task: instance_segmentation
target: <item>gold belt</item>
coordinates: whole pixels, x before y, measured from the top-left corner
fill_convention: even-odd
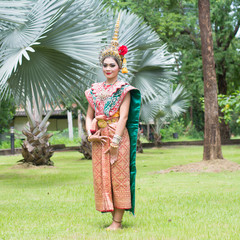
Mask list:
[[[106,120],[102,119],[98,120],[98,122],[97,123],[100,128],[104,128],[108,126],[106,125],[109,124],[114,123],[118,121],[118,118],[111,118],[113,119]]]

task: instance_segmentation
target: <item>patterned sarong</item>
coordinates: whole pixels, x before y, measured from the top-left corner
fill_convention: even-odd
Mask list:
[[[110,139],[105,144],[97,143],[92,143],[92,158],[94,182],[95,202],[97,210],[103,212],[113,211],[114,207],[121,209],[130,209],[131,207],[130,175],[130,170],[129,166],[130,160],[130,142],[128,132],[126,127],[119,147],[117,160],[114,164],[110,165],[110,153],[103,153],[109,148],[110,144]],[[115,132],[116,127],[118,123],[110,123],[107,127],[100,130],[102,136],[108,136],[112,138]]]

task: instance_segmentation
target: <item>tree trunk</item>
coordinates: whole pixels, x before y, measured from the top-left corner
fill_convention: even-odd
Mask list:
[[[138,132],[137,141],[137,153],[143,153],[143,149],[141,140],[140,139],[141,134],[139,130]]]
[[[78,110],[78,136],[80,139],[83,134],[82,120],[81,122],[82,115],[81,110]]]
[[[150,124],[148,122],[147,127],[147,139],[149,142],[150,129]]]
[[[72,112],[71,111],[67,111],[68,126],[69,135],[69,139],[72,140],[73,140],[73,125],[72,116]]]
[[[221,147],[220,128],[219,129],[218,113],[217,86],[215,64],[213,50],[213,45],[211,24],[210,19],[210,4],[209,0],[198,0],[199,14],[199,20],[201,36],[202,50],[203,71],[204,81],[204,88],[205,110],[205,116],[204,139],[204,149],[203,160],[223,159]]]
[[[82,129],[83,129],[81,137],[81,143],[80,145],[79,152],[83,154],[85,159],[89,159],[88,160],[92,159],[92,145],[87,139],[87,132],[85,126],[85,120],[83,116],[81,119]]]
[[[36,165],[49,165],[53,166],[54,164],[50,159],[54,152],[49,143],[49,139],[53,134],[47,133],[47,129],[50,123],[49,124],[48,120],[53,112],[53,110],[48,111],[42,120],[43,109],[43,105],[39,97],[38,106],[37,105],[34,96],[33,99],[33,109],[29,101],[27,104],[25,110],[27,116],[29,120],[27,126],[22,132],[26,137],[22,145],[22,153],[23,159],[17,162],[30,163]]]
[[[224,142],[225,140],[229,140],[231,138],[231,134],[229,124],[226,124],[224,120],[223,119],[220,123],[220,129],[221,141]],[[222,113],[219,109],[219,115],[222,119],[224,117],[224,113]]]
[[[92,146],[90,142],[88,142],[86,135],[83,134],[82,138],[81,139],[81,144],[79,150],[79,152],[83,154],[85,159],[91,160],[92,158]]]
[[[38,123],[40,122],[35,122],[36,127],[31,128],[30,126],[30,129],[24,128],[26,129],[21,132],[28,138],[23,142],[22,147],[22,155],[24,159],[23,159],[18,162],[29,163],[39,166],[40,165],[49,165],[53,166],[54,164],[50,159],[52,156],[54,152],[50,145],[49,144],[49,138],[53,135],[52,133],[48,134],[47,132],[47,128],[49,124],[49,122],[46,123],[44,127],[43,127]]]
[[[193,108],[194,107],[190,106],[189,111],[190,113],[191,125],[193,125]]]

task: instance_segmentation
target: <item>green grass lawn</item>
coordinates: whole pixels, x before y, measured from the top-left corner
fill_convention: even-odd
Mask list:
[[[176,138],[166,139],[162,139],[162,142],[174,142],[189,141],[200,141],[204,139],[200,138],[195,138],[187,136],[179,136],[179,138],[175,139]]]
[[[180,137],[176,139],[174,138],[161,139],[162,142],[174,142],[189,141],[200,141],[204,139],[198,138],[194,138],[187,136],[178,136]],[[152,141],[148,141],[145,136],[141,136],[140,140],[141,140],[142,143],[148,143]]]
[[[92,177],[91,161],[81,160],[81,155],[77,152],[55,153],[53,159],[56,168],[26,169],[13,169],[12,167],[22,156],[0,156],[0,238],[5,240],[14,239],[20,240],[63,239],[122,239],[146,239],[195,240],[199,239],[208,240],[240,240],[240,172],[204,173],[199,174],[183,173],[155,174],[153,172],[176,165],[198,161],[202,159],[202,147],[195,146],[193,147],[176,147],[156,149],[145,149],[143,154],[137,155],[136,218],[126,212],[124,217],[123,229],[116,232],[107,232],[104,228],[112,222],[110,214],[101,214],[95,210]],[[223,146],[223,154],[226,159],[240,163],[240,146]]]

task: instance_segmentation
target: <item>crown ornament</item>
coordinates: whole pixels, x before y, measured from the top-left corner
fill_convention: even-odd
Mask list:
[[[122,73],[128,73],[127,66],[127,62],[125,57],[124,57],[125,55],[128,51],[127,47],[124,45],[123,45],[119,47],[118,38],[119,32],[120,14],[121,13],[119,13],[115,27],[113,38],[110,45],[106,47],[101,51],[99,59],[100,59],[100,63],[102,64],[104,59],[107,57],[113,57],[117,60],[118,64],[122,69]]]

